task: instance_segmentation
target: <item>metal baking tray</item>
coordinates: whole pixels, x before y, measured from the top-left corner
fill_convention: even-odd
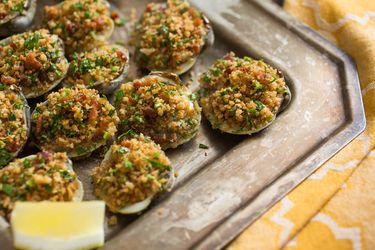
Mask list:
[[[167,153],[179,174],[173,191],[163,195],[153,202],[152,206],[140,215],[126,216],[118,216],[118,224],[112,227],[106,226],[106,249],[220,249],[315,170],[364,130],[365,126],[365,119],[359,83],[356,69],[350,58],[332,44],[288,15],[277,5],[268,1],[230,0],[190,0],[191,3],[201,9],[213,23],[216,39],[215,44],[200,57],[191,74],[185,75],[184,79],[191,77],[194,82],[192,90],[197,88],[197,76],[209,67],[214,60],[231,51],[241,56],[246,55],[265,61],[283,71],[292,92],[292,102],[284,112],[280,114],[273,125],[261,132],[251,136],[239,136],[224,134],[212,129],[207,121],[203,120],[199,134],[194,140]],[[86,200],[94,199],[89,172],[101,159],[94,156],[88,159],[74,163],[74,168],[84,183]],[[111,3],[129,16],[132,7],[140,14],[149,0],[116,0]],[[125,28],[116,28],[112,42],[126,42],[128,35]],[[207,150],[197,147],[201,143],[210,146]],[[39,1],[40,6],[54,1]],[[137,77],[133,72],[131,78]]]

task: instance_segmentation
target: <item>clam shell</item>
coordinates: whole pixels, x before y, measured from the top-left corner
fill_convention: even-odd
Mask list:
[[[25,96],[27,99],[34,98],[41,96],[55,88],[65,77],[68,71],[69,66],[69,62],[68,61],[65,57],[65,52],[64,45],[62,41],[58,36],[50,34],[54,42],[57,42],[59,51],[60,56],[61,54],[60,60],[64,62],[66,66],[64,71],[62,73],[61,71],[61,76],[54,82],[50,83],[49,87],[44,91],[40,92],[35,92],[33,91],[27,92],[23,89],[22,91]],[[10,40],[11,42],[11,36],[0,41],[0,45],[4,46],[5,45],[9,44]]]
[[[28,0],[25,2],[24,11],[21,13],[17,13],[16,15],[12,15],[7,18],[0,20],[0,37],[5,37],[10,35],[16,33],[24,32],[31,24],[35,16],[37,4],[37,0]]]
[[[118,211],[116,212],[123,214],[133,214],[138,213],[146,209],[151,203],[153,199],[157,198],[158,194],[155,194],[151,196],[142,201],[129,205],[128,205],[124,207]],[[174,169],[175,168],[171,167],[171,171],[169,177],[170,177],[167,184],[166,183],[165,189],[166,191],[170,191],[173,187],[175,180],[175,174]],[[112,149],[110,148],[105,155],[105,156],[102,162],[103,163],[109,160],[112,153]]]
[[[24,126],[26,127],[27,135],[27,139],[29,138],[30,134],[31,127],[30,122],[30,108],[25,97],[20,90],[21,89],[15,86],[10,86],[8,90],[4,90],[7,91],[11,91],[16,93],[21,99],[23,103],[24,111]],[[12,158],[10,158],[8,162],[17,157],[20,152],[22,151],[25,146],[27,142],[27,140],[25,140],[25,141],[21,147],[15,152],[11,154]]]

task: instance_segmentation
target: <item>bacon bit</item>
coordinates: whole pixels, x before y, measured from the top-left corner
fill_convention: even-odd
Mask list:
[[[119,15],[117,11],[112,11],[111,13],[111,17],[112,19],[116,19],[119,18]]]
[[[134,81],[133,85],[135,89],[139,89],[138,88],[142,87],[142,82],[140,81]]]
[[[19,143],[13,143],[8,145],[7,146],[7,150],[11,152],[16,152],[19,148],[20,144],[19,146]]]
[[[192,17],[196,17],[197,16],[197,12],[194,8],[190,7],[188,11],[189,13]]]
[[[125,55],[122,51],[118,50],[116,51],[117,57],[117,58],[125,61],[127,60],[126,53]]]
[[[58,8],[54,6],[45,6],[45,12],[48,18],[49,19],[53,19],[57,17],[59,13]]]
[[[92,108],[89,114],[89,121],[93,121],[97,119],[98,117],[98,108],[99,106],[97,101],[95,100],[93,100],[91,104],[92,106]]]
[[[9,45],[12,49],[16,49],[17,47],[18,46],[14,43],[12,41]]]
[[[129,148],[131,146],[131,142],[128,140],[122,140],[120,143],[120,145],[125,146],[123,147]]]
[[[100,17],[99,16],[96,20],[96,23],[98,27],[103,27],[105,23],[103,19]]]
[[[1,45],[0,47],[0,51],[1,53],[4,49]]]
[[[232,73],[232,69],[228,68],[224,71],[224,75],[227,76],[231,74]]]
[[[240,70],[244,72],[244,73],[248,73],[251,72],[251,68],[247,67],[240,67]]]
[[[75,25],[70,21],[68,20],[65,25],[66,29],[69,33],[74,33],[75,29]]]
[[[201,18],[196,18],[198,19],[194,19],[193,23],[195,27],[196,26],[197,27],[202,25],[203,24],[203,20]]]
[[[5,75],[1,76],[1,82],[4,83],[11,85],[16,83],[17,82],[15,78],[8,76],[3,76]]]
[[[43,151],[40,153],[41,155],[46,161],[50,161],[50,160],[52,156],[53,155],[49,152],[47,151]]]
[[[36,129],[36,133],[38,134],[40,133],[42,129],[43,117],[40,115],[37,120]]]
[[[142,108],[142,111],[144,116],[146,120],[151,122],[154,121],[157,116],[157,112],[152,108],[149,106]]]
[[[42,66],[42,65],[36,58],[36,54],[32,52],[31,52],[27,55],[25,63],[26,68],[30,69],[34,69],[37,70],[41,68]]]
[[[197,45],[194,45],[192,48],[193,52],[196,54],[200,53],[201,49],[201,47]]]
[[[255,71],[255,76],[260,83],[264,83],[263,84],[268,82],[266,78],[266,76],[264,72],[262,71],[257,71],[256,73]]]
[[[80,102],[86,100],[87,98],[87,96],[86,95],[82,93],[78,93],[76,96],[76,100]]]
[[[146,12],[151,12],[152,10],[152,4],[148,4],[146,7]]]

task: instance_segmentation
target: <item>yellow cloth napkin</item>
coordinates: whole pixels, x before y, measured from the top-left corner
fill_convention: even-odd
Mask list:
[[[242,249],[341,249],[375,249],[375,103],[375,0],[286,0],[284,6],[285,10],[317,31],[351,55],[357,63],[366,113],[367,123],[367,130],[332,159],[320,168],[310,177],[291,192],[241,234],[227,249],[233,250]]]

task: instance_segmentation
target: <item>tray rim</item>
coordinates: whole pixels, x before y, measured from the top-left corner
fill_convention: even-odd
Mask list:
[[[337,67],[343,69],[343,73],[339,73],[342,80],[343,91],[341,93],[346,102],[343,102],[344,112],[346,118],[343,124],[330,134],[330,138],[319,144],[312,154],[305,156],[273,181],[266,185],[266,187],[241,207],[237,208],[231,215],[223,219],[221,224],[214,227],[201,238],[191,245],[191,249],[222,249],[238,235],[271,207],[331,158],[364,131],[366,124],[365,115],[357,70],[354,62],[345,52],[316,32],[284,11],[282,8],[272,1],[256,0],[245,0],[251,2],[273,18],[280,22],[294,32],[294,34],[336,63]],[[111,249],[111,246],[117,249],[121,246],[116,243],[116,239],[121,238],[125,232],[121,230],[114,237],[109,239],[104,249]],[[299,181],[292,185],[288,185],[288,180],[292,175],[300,174]],[[303,162],[315,155],[321,155],[322,157],[315,159],[309,164],[303,164]],[[266,195],[276,188],[283,190],[273,197]],[[220,29],[229,29],[219,24],[213,22],[213,26],[220,27]],[[255,207],[257,211],[254,215],[249,211]],[[243,146],[243,142],[235,146],[238,147]],[[193,174],[197,175],[202,169]],[[263,203],[262,207],[256,203]]]
[[[315,163],[313,167],[309,168],[298,166],[303,164],[297,164],[288,170],[268,185],[252,199],[227,218],[219,225],[213,228],[204,238],[193,245],[193,249],[222,249],[238,236],[242,232],[265,213],[274,205],[300,184],[314,172],[333,157],[364,131],[366,127],[366,119],[361,91],[357,68],[353,59],[347,54],[326,38],[289,14],[281,7],[272,1],[252,0],[247,0],[253,3],[286,26],[291,30],[300,38],[324,53],[332,59],[337,61],[340,68],[346,73],[342,76],[345,80],[346,92],[343,92],[349,102],[343,104],[350,107],[345,110],[349,122],[345,123],[336,131],[332,133],[333,136],[310,155],[323,155],[322,159]],[[292,186],[288,186],[276,197],[267,196],[270,190],[287,186],[289,177],[296,174],[301,174],[302,178]],[[267,206],[260,208],[256,214],[251,215],[250,211],[251,207],[256,207],[256,203],[262,200],[269,201]],[[337,149],[329,146],[339,143]],[[225,238],[220,236],[225,233]]]

